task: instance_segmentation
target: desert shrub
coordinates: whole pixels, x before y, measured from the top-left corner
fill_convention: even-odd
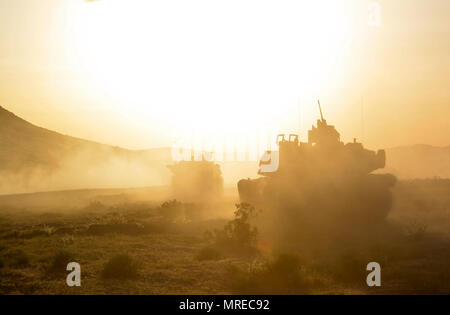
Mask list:
[[[5,255],[6,261],[9,266],[15,268],[20,268],[27,267],[29,264],[29,257],[24,251],[20,250],[13,250]]]
[[[234,293],[243,294],[282,294],[305,293],[316,287],[320,287],[322,284],[321,279],[317,277],[313,274],[309,274],[306,269],[301,267],[300,260],[297,256],[288,254],[282,254],[270,260],[263,262],[256,261],[248,265],[245,269],[234,267],[231,268],[231,286]]]
[[[108,213],[102,217],[102,221],[106,224],[126,224],[128,223],[128,219],[126,217],[122,212],[117,211],[113,211]]]
[[[257,228],[251,225],[250,220],[257,215],[255,208],[251,205],[247,203],[241,203],[236,205],[235,218],[227,223],[222,230],[215,230],[212,234],[215,243],[220,249],[242,252],[254,252],[258,234]]]
[[[51,275],[59,275],[66,272],[67,264],[71,262],[75,261],[74,256],[72,253],[64,250],[60,250],[53,255],[51,259],[51,262],[47,270],[47,273]]]
[[[90,235],[103,235],[111,233],[123,234],[128,235],[139,235],[147,233],[147,230],[142,225],[134,223],[117,223],[113,224],[93,224],[88,227],[86,233]]]
[[[118,254],[120,255],[113,256],[104,266],[102,273],[102,278],[107,279],[131,279],[137,277],[138,273],[139,266],[130,255],[126,254]]]
[[[172,222],[181,217],[183,213],[183,207],[182,203],[174,199],[174,200],[164,202],[161,206],[160,209],[160,215],[166,220]]]
[[[30,239],[35,237],[44,236],[49,236],[46,232],[41,229],[33,229],[29,230],[23,230],[25,231],[15,230],[6,232],[0,236],[0,238],[5,239]]]
[[[205,247],[201,249],[196,256],[196,259],[201,261],[208,260],[217,260],[221,258],[221,256],[220,252],[216,249],[212,247]]]

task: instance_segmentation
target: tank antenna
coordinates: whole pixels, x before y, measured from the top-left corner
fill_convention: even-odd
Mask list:
[[[298,114],[298,132],[300,135],[302,128],[302,120],[303,118],[302,113],[301,100],[299,95],[297,98]]]
[[[320,112],[322,123],[324,120],[324,116],[323,118],[322,110],[320,102],[320,100],[318,100],[318,104]]]

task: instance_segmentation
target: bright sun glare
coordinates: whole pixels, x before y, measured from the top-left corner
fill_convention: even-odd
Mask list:
[[[71,67],[79,71],[91,92],[101,96],[117,114],[141,124],[155,124],[178,135],[193,131],[210,136],[229,134],[249,136],[263,129],[279,130],[280,124],[296,124],[298,97],[308,100],[317,97],[342,70],[341,58],[346,52],[352,37],[353,25],[351,6],[335,1],[263,1],[259,0],[193,1],[100,0],[92,2],[72,1],[67,4],[67,46],[71,60]]]

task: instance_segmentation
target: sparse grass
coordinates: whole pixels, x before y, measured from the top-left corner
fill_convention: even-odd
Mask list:
[[[167,201],[162,204],[160,208],[160,213],[162,217],[166,220],[170,222],[172,222],[182,217],[183,213],[183,204],[180,202],[176,200],[170,200],[172,201]]]
[[[122,280],[131,279],[135,279],[138,275],[139,264],[128,254],[120,254],[112,257],[104,266],[102,273],[102,279],[118,279]]]
[[[331,276],[339,282],[346,284],[353,284],[358,286],[365,285],[366,277],[367,274],[366,269],[367,264],[371,261],[365,255],[354,252],[345,252],[338,256],[336,260],[332,261],[328,268]]]
[[[199,204],[191,203],[186,203],[188,204],[184,204],[184,210],[185,218],[190,221],[198,221],[202,219],[203,219],[204,215],[204,206],[203,206]]]
[[[73,253],[63,250],[59,250],[52,256],[50,265],[49,266],[47,270],[47,274],[53,276],[58,276],[67,272],[66,269],[68,263],[75,261],[75,258]]]
[[[270,260],[262,262],[256,261],[250,264],[244,269],[235,267],[230,270],[230,274],[232,281],[233,292],[240,294],[284,294],[307,293],[312,289],[320,287],[322,284],[321,279],[310,273],[302,266],[298,257],[294,255],[286,254],[282,254]]]
[[[45,235],[50,236],[54,233],[56,229],[55,228],[50,226],[44,225],[41,229],[41,230]]]
[[[14,230],[6,232],[5,232],[1,235],[0,236],[1,239],[29,239],[41,236],[48,236],[48,234],[42,230],[40,229],[33,229],[29,230],[22,230],[24,231],[18,230]]]
[[[29,266],[30,260],[29,256],[22,250],[20,249],[15,249],[10,251],[5,254],[5,263],[8,267],[15,268],[23,268]]]
[[[74,235],[71,235],[67,234],[62,237],[61,236],[61,241],[63,246],[67,246],[73,244],[75,242],[75,238]]]
[[[205,247],[201,249],[196,256],[196,259],[200,261],[209,260],[217,260],[221,258],[222,256],[220,252],[216,249],[212,247]]]
[[[93,206],[92,212],[65,212],[59,216],[22,211],[10,211],[0,233],[0,263],[1,273],[0,294],[163,294],[304,293],[334,294],[339,293],[430,293],[449,294],[450,256],[450,236],[440,232],[439,228],[448,233],[449,219],[443,203],[429,202],[422,196],[419,203],[414,203],[411,214],[408,207],[393,210],[395,232],[393,236],[385,237],[385,233],[376,233],[376,239],[349,239],[360,243],[359,249],[340,239],[328,246],[320,247],[320,240],[311,239],[311,243],[295,249],[288,249],[289,242],[283,250],[275,246],[268,250],[263,250],[256,256],[245,255],[256,248],[256,240],[264,241],[267,236],[262,226],[256,231],[253,220],[240,220],[245,216],[239,213],[238,220],[227,221],[223,219],[206,220],[197,215],[193,209],[192,217],[188,218],[187,205],[183,203],[185,220],[162,220],[159,205],[122,204],[115,206]],[[367,273],[365,267],[370,260],[380,262],[382,269],[382,288],[369,288],[364,284]],[[66,266],[71,260],[82,264],[82,288],[70,288],[65,284]],[[86,233],[93,224],[106,226],[108,233]],[[205,230],[221,230],[208,241],[201,237]],[[425,229],[416,224],[409,234],[405,227],[414,220],[421,222]],[[116,257],[124,253],[130,253],[121,263]],[[104,281],[104,279],[132,279],[133,281]],[[275,255],[275,250],[282,250],[289,255]],[[232,214],[232,204],[228,204],[228,215]],[[47,234],[45,227],[56,229]],[[441,196],[446,196],[446,190],[442,189]],[[55,212],[51,208],[47,213]]]
[[[115,233],[120,234],[135,235],[144,234],[148,231],[142,225],[133,223],[116,223],[112,224],[96,224],[90,225],[86,232],[87,234],[92,235],[102,235]]]
[[[80,263],[82,275],[82,288],[68,288],[65,282],[66,277],[69,272],[65,270],[67,259],[62,266],[63,272],[56,274],[47,272],[55,255],[61,247],[61,235],[53,235],[49,237],[35,238],[24,241],[13,239],[1,241],[6,249],[0,253],[0,258],[4,259],[4,253],[11,248],[20,249],[30,255],[30,265],[25,269],[16,269],[6,265],[1,270],[0,294],[179,294],[187,294],[228,293],[224,276],[225,270],[230,260],[207,260],[199,264],[195,257],[202,247],[207,245],[200,236],[193,234],[186,235],[181,229],[175,233],[159,232],[149,234],[135,235],[114,234],[95,236],[80,234],[76,236],[76,242],[63,248],[76,256],[71,260]],[[102,277],[102,270],[110,258],[125,252],[129,253],[139,264],[138,276],[130,281],[105,281]]]

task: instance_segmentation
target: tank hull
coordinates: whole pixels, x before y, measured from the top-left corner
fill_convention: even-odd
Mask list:
[[[356,221],[373,220],[380,221],[386,218],[391,208],[393,198],[391,188],[395,185],[396,179],[392,174],[369,174],[368,175],[343,178],[301,178],[289,176],[283,177],[263,177],[255,179],[245,179],[238,182],[238,189],[241,202],[249,203],[260,209],[266,210],[283,211],[287,209],[306,215],[311,214],[317,215],[324,214],[332,220],[351,219]]]

